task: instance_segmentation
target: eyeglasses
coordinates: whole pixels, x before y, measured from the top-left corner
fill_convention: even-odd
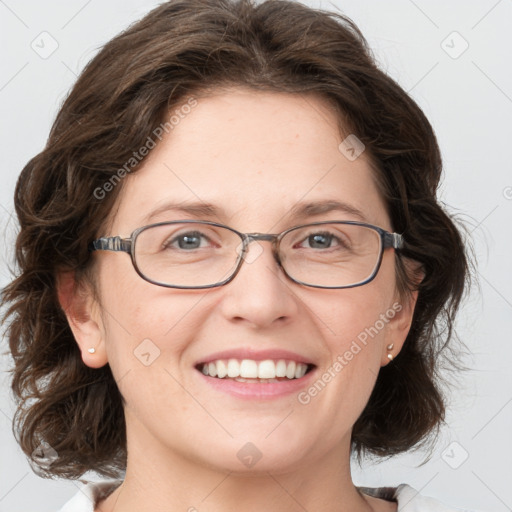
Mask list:
[[[182,220],[157,223],[137,228],[128,239],[117,236],[100,238],[90,243],[90,250],[105,250],[126,252],[130,254],[135,270],[144,280],[159,286],[184,289],[211,288],[224,285],[231,281],[240,269],[243,261],[252,262],[247,258],[250,241],[268,241],[272,243],[274,257],[287,277],[296,283],[314,288],[349,288],[363,285],[374,279],[381,265],[383,250],[387,248],[401,249],[404,242],[402,235],[390,232],[369,224],[352,221],[323,221],[292,227],[279,234],[241,233],[230,227],[210,221]]]

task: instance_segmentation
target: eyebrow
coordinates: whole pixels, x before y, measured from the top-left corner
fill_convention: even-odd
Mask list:
[[[180,213],[199,218],[204,217],[212,218],[220,216],[221,209],[211,204],[203,202],[179,203],[173,202],[169,202],[162,205],[151,212],[142,220],[145,222],[149,222],[154,218],[163,213],[172,212]]]
[[[360,210],[353,206],[346,203],[335,200],[321,200],[323,201],[304,202],[300,202],[294,205],[286,215],[286,217],[294,219],[302,219],[317,216],[335,211],[340,212],[357,218],[362,221],[367,222],[365,215]],[[167,202],[154,210],[144,217],[143,222],[149,222],[160,214],[169,212],[185,214],[197,218],[217,218],[226,217],[225,211],[221,208],[209,203],[203,202]]]
[[[289,215],[293,218],[299,218],[316,216],[335,211],[341,212],[357,218],[363,221],[367,221],[366,217],[360,210],[353,206],[343,202],[334,200],[325,200],[321,201],[304,203],[297,203],[290,211]]]

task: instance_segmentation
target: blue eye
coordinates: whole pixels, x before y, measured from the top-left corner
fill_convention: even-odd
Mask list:
[[[324,231],[322,232],[315,232],[308,235],[298,245],[302,247],[314,249],[328,249],[336,247],[341,248],[346,247],[346,244],[342,243],[339,237],[332,233],[328,231]]]
[[[197,231],[181,234],[165,242],[164,245],[165,248],[171,248],[176,249],[191,250],[200,248],[205,246],[202,243],[203,241],[208,242],[209,239],[203,234]]]
[[[309,247],[314,248],[330,248],[334,238],[332,234],[326,233],[319,233],[311,235],[307,238]]]

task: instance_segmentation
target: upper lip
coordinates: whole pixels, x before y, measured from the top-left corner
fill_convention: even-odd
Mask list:
[[[235,359],[239,360],[248,359],[259,361],[271,359],[272,360],[277,360],[281,359],[290,360],[301,363],[314,365],[314,363],[307,357],[291,351],[280,349],[266,349],[264,350],[248,348],[241,348],[237,349],[233,349],[216,352],[204,357],[196,362],[196,365],[207,363],[222,359]]]

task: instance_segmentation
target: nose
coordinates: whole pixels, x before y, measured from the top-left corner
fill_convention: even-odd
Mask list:
[[[287,279],[273,253],[270,241],[261,241],[257,240],[248,244],[244,260],[235,278],[223,287],[222,312],[226,319],[232,322],[245,323],[254,328],[261,328],[290,322],[299,313],[299,306],[298,299],[291,288],[296,285]]]

